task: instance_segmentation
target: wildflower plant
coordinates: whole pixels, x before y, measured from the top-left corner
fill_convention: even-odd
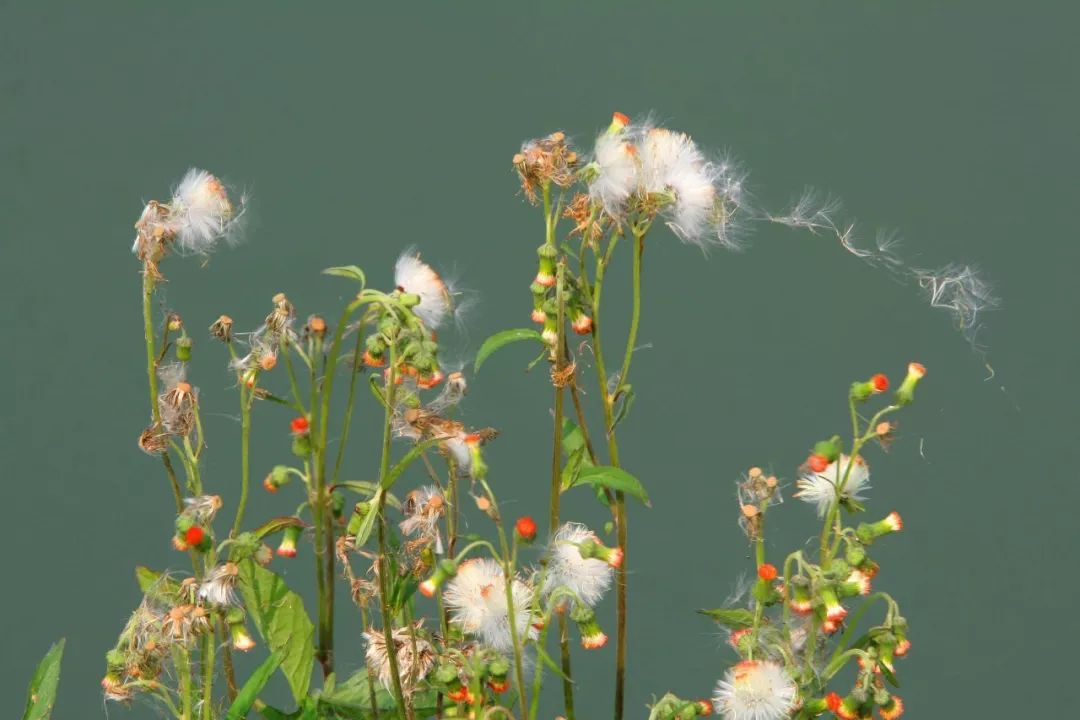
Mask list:
[[[488,466],[485,450],[498,431],[465,424],[457,413],[469,390],[465,372],[444,364],[440,333],[454,315],[460,295],[412,248],[397,258],[389,290],[374,289],[356,264],[324,271],[351,286],[351,296],[335,316],[301,312],[283,292],[271,296],[263,321],[246,329],[224,314],[209,324],[208,336],[222,347],[217,364],[234,379],[240,416],[240,475],[236,506],[228,508],[201,475],[205,438],[193,366],[210,356],[176,312],[155,318],[153,298],[174,255],[209,253],[237,237],[246,203],[209,171],[189,170],[166,202],[148,202],[138,220],[133,252],[141,265],[149,422],[137,445],[160,463],[175,500],[174,517],[161,530],[188,565],[183,571],[137,570],[142,596],[107,655],[102,690],[110,702],[149,701],[180,720],[245,717],[254,707],[267,718],[538,717],[544,677],[560,677],[564,717],[575,718],[572,654],[606,648],[614,635],[614,716],[624,716],[627,665],[628,501],[650,504],[644,484],[623,466],[618,431],[636,396],[630,378],[640,319],[646,238],[662,228],[701,250],[739,247],[750,222],[765,218],[749,207],[742,174],[730,160],[709,157],[688,135],[616,113],[589,152],[578,152],[561,131],[525,143],[511,161],[524,197],[539,209],[544,227],[525,314],[537,326],[502,331],[482,343],[473,370],[510,342],[532,342],[549,370],[553,408],[549,511],[546,533],[531,516],[506,517],[497,496],[514,489],[503,470]],[[876,541],[903,528],[895,511],[874,522],[859,521],[871,477],[866,452],[893,439],[891,416],[910,403],[926,369],[913,362],[889,403],[869,415],[863,409],[887,394],[890,380],[881,374],[853,383],[848,394],[852,435],[816,442],[798,474],[795,497],[813,506],[823,524],[816,547],[773,559],[765,556],[766,516],[782,498],[782,482],[756,467],[738,481],[736,519],[754,548],[756,578],[747,604],[703,611],[727,629],[739,660],[719,676],[712,701],[665,694],[650,706],[651,719],[683,719],[717,713],[730,720],[769,720],[831,713],[840,718],[899,717],[895,660],[908,652],[908,625],[892,597],[870,587],[880,569],[870,555]],[[344,582],[364,626],[365,668],[340,678],[335,658],[335,587]],[[610,338],[603,320],[606,275],[623,247],[631,254],[631,323],[625,338]],[[371,481],[348,480],[342,475],[354,414],[364,405],[381,418],[379,453],[367,459]],[[588,487],[612,516],[607,528],[591,528],[562,516],[561,495],[577,487]],[[292,561],[315,565],[315,619],[310,619],[302,599],[271,567]],[[275,427],[281,452],[273,458],[251,458],[249,438],[256,414]],[[255,472],[282,508],[277,517],[254,520],[245,512]],[[270,676],[282,672],[298,709],[291,715],[258,699]],[[236,677],[232,653],[252,651],[262,643],[268,652],[260,668],[247,680]],[[786,224],[820,229],[826,212],[800,206]],[[601,426],[587,423],[585,384],[597,387]],[[462,516],[469,504],[487,520],[480,533],[465,533]],[[885,609],[881,622],[858,635],[859,620],[879,604]],[[849,664],[857,664],[855,685],[839,688],[837,677]],[[603,617],[600,600],[614,590],[615,618]],[[324,677],[321,690],[310,688],[316,663]],[[406,479],[423,472],[423,483],[408,487]]]

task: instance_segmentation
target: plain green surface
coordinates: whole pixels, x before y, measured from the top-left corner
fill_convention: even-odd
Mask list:
[[[981,2],[604,4],[413,3],[378,9],[357,4],[2,3],[0,12],[0,180],[6,337],[3,427],[5,581],[0,606],[0,699],[13,717],[34,666],[52,641],[68,638],[56,718],[103,716],[99,687],[106,652],[138,598],[133,566],[182,567],[182,557],[169,548],[172,500],[159,467],[134,447],[146,415],[137,264],[128,251],[142,200],[163,196],[189,165],[204,166],[252,192],[248,242],[208,262],[167,260],[166,305],[185,316],[196,337],[196,369],[211,438],[203,477],[233,508],[238,478],[236,403],[222,353],[201,332],[222,311],[249,329],[260,322],[274,293],[285,289],[301,311],[335,315],[348,285],[318,274],[327,265],[360,263],[373,285],[387,287],[395,254],[412,243],[440,267],[452,267],[479,298],[466,338],[447,339],[463,361],[494,330],[526,325],[540,217],[518,197],[508,160],[524,138],[562,128],[586,144],[614,110],[656,116],[745,162],[759,207],[780,208],[807,183],[837,193],[871,236],[877,226],[900,230],[911,262],[932,266],[955,260],[980,264],[1005,301],[979,337],[997,376],[917,290],[866,267],[829,240],[761,225],[747,253],[702,255],[661,231],[648,244],[642,342],[632,373],[638,400],[622,430],[624,463],[648,485],[654,508],[631,512],[631,650],[628,717],[643,717],[651,693],[706,697],[734,655],[696,608],[719,605],[751,561],[734,519],[733,480],[751,464],[766,465],[790,482],[811,441],[846,429],[845,388],[852,379],[921,359],[931,370],[889,456],[872,455],[871,513],[902,512],[906,532],[881,544],[878,587],[894,591],[911,623],[914,649],[899,669],[911,717],[1065,717],[1075,681],[1077,501],[1077,289],[1077,13],[1070,3]],[[504,350],[474,379],[466,406],[468,421],[503,430],[488,456],[497,488],[510,513],[545,515],[550,395],[542,374],[522,375],[526,352]],[[614,646],[576,658],[581,718],[604,718],[609,713]],[[288,457],[285,413],[260,406],[254,432],[255,478]],[[809,507],[788,501],[771,517],[770,558],[806,541],[817,530]],[[360,480],[375,473],[371,403],[359,414],[348,471]],[[340,667],[360,666],[359,622],[341,602]],[[253,492],[252,519],[287,512],[294,498]],[[567,516],[598,523],[604,517],[584,492],[568,499]],[[284,572],[294,585],[311,584],[309,547]],[[626,297],[627,256],[622,256],[609,298]],[[153,717],[151,710],[111,707],[109,717]],[[613,314],[610,333],[622,333],[626,317]],[[601,619],[614,632],[610,602]]]

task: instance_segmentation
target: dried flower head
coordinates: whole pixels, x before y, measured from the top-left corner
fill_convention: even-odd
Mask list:
[[[400,681],[404,690],[409,693],[418,683],[426,678],[434,665],[436,657],[433,647],[421,632],[423,619],[413,625],[411,631],[409,627],[395,628],[391,634]],[[393,687],[392,671],[384,631],[371,629],[363,633],[367,646],[365,655],[367,666],[387,689]]]
[[[434,551],[438,554],[442,554],[443,550],[438,521],[446,513],[446,501],[441,491],[435,486],[429,485],[410,492],[406,497],[403,507],[406,518],[398,525],[404,535],[414,536],[424,545],[434,544]]]
[[[238,604],[235,588],[238,581],[239,568],[235,563],[227,562],[211,569],[207,574],[205,579],[200,585],[198,591],[199,600],[214,606],[234,606]]]
[[[521,182],[522,189],[529,201],[535,203],[537,199],[536,189],[550,183],[562,187],[569,187],[575,180],[574,170],[578,161],[578,156],[568,145],[565,133],[557,131],[545,137],[523,142],[520,152],[515,154],[512,161]]]

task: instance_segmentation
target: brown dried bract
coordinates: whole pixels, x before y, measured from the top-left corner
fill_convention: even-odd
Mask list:
[[[531,203],[537,203],[537,188],[552,183],[561,187],[567,187],[574,182],[574,170],[578,162],[578,155],[567,146],[565,133],[558,131],[546,137],[526,142],[519,153],[515,154],[512,161],[521,181],[522,190]]]

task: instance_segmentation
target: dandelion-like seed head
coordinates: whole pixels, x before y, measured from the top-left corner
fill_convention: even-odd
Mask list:
[[[491,558],[469,560],[461,564],[455,577],[448,581],[442,599],[451,613],[451,619],[465,631],[476,636],[484,643],[499,651],[506,652],[514,650],[511,638],[505,579],[502,567]],[[514,578],[511,591],[514,605],[516,630],[519,642],[524,642],[526,637],[536,637],[536,630],[531,626],[530,609],[533,590],[529,585],[518,578]]]
[[[420,301],[412,310],[430,330],[440,326],[452,309],[452,296],[443,280],[435,270],[421,260],[416,252],[408,251],[400,256],[395,265],[394,281],[396,286],[406,293],[418,296]]]
[[[788,717],[796,702],[796,686],[781,664],[771,661],[742,661],[729,670],[717,686],[713,698],[715,710],[726,720],[780,720]]]
[[[198,591],[199,600],[211,605],[224,607],[237,605],[238,601],[235,589],[239,574],[239,567],[234,563],[228,562],[211,568],[204,580],[200,585]]]
[[[231,242],[237,239],[245,207],[245,200],[241,197],[238,206],[234,206],[223,183],[215,176],[204,170],[192,168],[185,175],[175,189],[170,204],[167,222],[169,229],[175,237],[176,246],[183,252],[206,255],[221,241]]]
[[[627,201],[636,189],[638,178],[638,158],[637,148],[628,138],[628,133],[620,132],[614,133],[604,132],[597,138],[593,152],[593,160],[590,166],[588,187],[590,200],[602,206],[608,215],[617,218],[623,215]]]
[[[581,604],[590,607],[595,606],[611,586],[614,570],[609,563],[596,557],[584,558],[579,550],[582,543],[598,541],[596,534],[585,525],[574,523],[565,523],[556,532],[549,544],[549,562],[542,589],[543,596],[549,596],[558,589],[563,588],[573,593]]]
[[[830,463],[820,473],[807,468],[796,482],[797,491],[793,496],[816,506],[818,516],[823,518],[828,511],[832,503],[838,500],[859,501],[865,499],[863,493],[869,489],[870,470],[862,456],[855,456],[853,463],[849,456],[841,455],[839,459]],[[847,478],[842,490],[839,494],[837,490],[847,473]]]

